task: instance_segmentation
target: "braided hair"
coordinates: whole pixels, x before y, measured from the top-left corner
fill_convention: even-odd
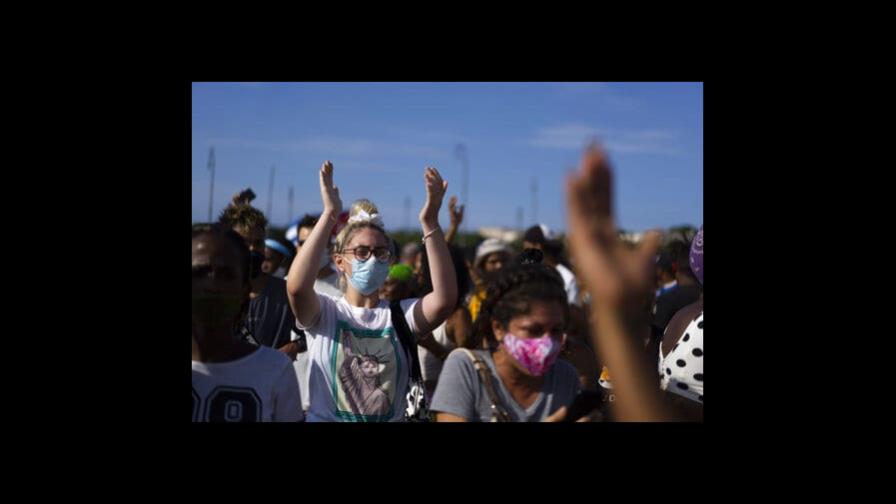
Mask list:
[[[473,327],[474,345],[478,348],[483,348],[483,343],[487,343],[488,347],[494,349],[498,344],[492,329],[492,320],[496,320],[506,328],[512,318],[530,313],[532,302],[556,302],[563,307],[565,321],[569,321],[569,312],[568,299],[562,279],[555,269],[536,262],[537,263],[516,264],[502,268],[488,287],[486,296]]]
[[[250,202],[256,198],[255,193],[248,188],[233,196],[231,203],[220,214],[218,222],[224,225],[232,227],[239,227],[245,229],[252,229],[258,227],[265,229],[268,223],[267,219],[261,211],[251,206]]]

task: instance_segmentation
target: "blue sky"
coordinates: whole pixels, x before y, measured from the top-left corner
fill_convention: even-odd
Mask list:
[[[404,198],[411,198],[410,224],[414,227],[425,196],[422,171],[426,165],[436,166],[449,183],[448,194],[461,197],[462,167],[454,152],[457,143],[465,143],[469,165],[467,224],[470,231],[482,226],[516,227],[518,207],[523,209],[524,228],[538,221],[562,232],[566,227],[563,181],[566,171],[576,166],[587,137],[596,136],[603,140],[615,165],[616,211],[619,227],[634,231],[689,223],[698,227],[703,221],[703,83],[512,83],[194,83],[192,89],[192,220],[203,221],[208,217],[209,187],[208,155],[210,146],[215,147],[216,169],[213,213],[216,218],[235,192],[249,185],[259,197],[252,204],[267,211],[270,166],[276,166],[271,222],[277,226],[287,223],[289,185],[294,187],[293,217],[321,210],[317,171],[326,158],[333,162],[335,180],[347,209],[352,200],[366,196],[377,204],[389,230],[405,227]],[[533,178],[538,184],[537,214],[533,216],[531,188]],[[447,197],[440,216],[443,227],[448,225]]]

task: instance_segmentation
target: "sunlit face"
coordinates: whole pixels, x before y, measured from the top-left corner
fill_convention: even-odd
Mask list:
[[[353,233],[343,251],[353,250],[357,247],[365,246],[371,249],[384,248],[389,248],[389,243],[384,234],[376,229],[368,227],[358,229]],[[351,261],[355,258],[353,252],[344,252],[333,257],[337,268],[348,276],[352,275]]]
[[[556,302],[533,301],[530,305],[529,313],[518,315],[509,320],[507,329],[502,327],[498,321],[492,321],[494,333],[498,342],[502,340],[504,335],[508,332],[521,339],[538,338],[548,334],[559,342],[562,342],[565,326],[565,322],[563,306]]]
[[[487,256],[483,263],[483,267],[484,271],[488,272],[492,272],[496,271],[500,269],[508,262],[509,258],[509,253],[503,252],[495,252]]]
[[[499,321],[493,320],[492,325],[493,332],[497,341],[501,343],[508,332],[518,338],[525,339],[540,338],[547,334],[561,346],[565,341],[565,325],[564,308],[562,304],[557,302],[549,302],[535,301],[530,304],[529,313],[517,315],[509,320],[506,330]],[[530,374],[522,364],[511,358],[511,364],[524,374]]]
[[[265,246],[264,256],[264,260],[262,263],[262,270],[264,273],[271,274],[277,270],[282,264],[284,259],[283,255],[275,250]]]

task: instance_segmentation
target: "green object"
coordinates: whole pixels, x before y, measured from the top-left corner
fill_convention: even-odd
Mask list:
[[[403,282],[409,281],[413,277],[413,272],[412,268],[405,264],[398,263],[394,265],[390,268],[388,277],[396,279]]]

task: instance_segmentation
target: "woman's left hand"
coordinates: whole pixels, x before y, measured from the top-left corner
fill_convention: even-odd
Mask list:
[[[425,203],[419,215],[420,222],[426,228],[425,231],[431,230],[439,225],[438,220],[438,214],[441,207],[442,201],[447,189],[448,183],[444,181],[438,171],[432,167],[426,167],[424,174],[425,184],[427,196]]]

